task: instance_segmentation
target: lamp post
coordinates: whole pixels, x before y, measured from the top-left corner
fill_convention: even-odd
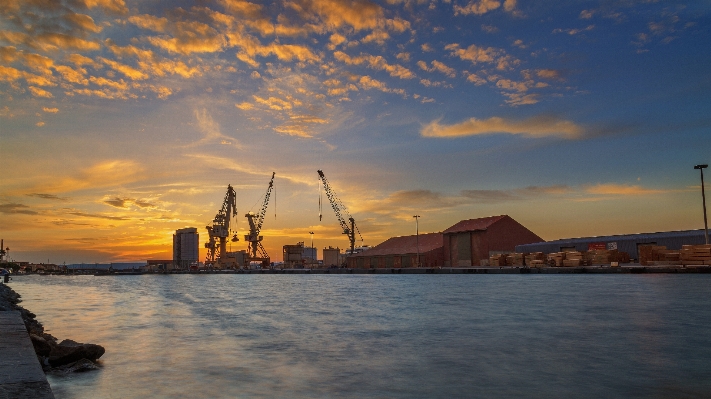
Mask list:
[[[705,242],[708,246],[709,242],[709,237],[708,232],[707,219],[705,199],[705,195],[703,175],[703,170],[709,166],[706,164],[694,165],[694,169],[700,170],[701,178],[702,198],[704,215],[705,237]]]
[[[313,233],[312,231],[308,233],[311,235],[311,252],[310,250],[311,256],[311,269],[313,269],[313,263],[314,259],[313,258],[315,257],[313,243],[314,231]]]
[[[416,236],[417,256],[416,265],[419,269],[420,265],[420,261],[419,242],[419,223],[418,225],[420,215],[415,215],[412,217],[416,219]]]

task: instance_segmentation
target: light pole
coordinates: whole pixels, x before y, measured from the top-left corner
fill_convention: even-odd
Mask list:
[[[311,235],[311,252],[310,250],[311,256],[311,269],[313,269],[313,261],[315,256],[314,252],[313,243],[314,231],[313,233],[312,231],[308,233]]]
[[[417,256],[416,265],[419,269],[420,265],[420,261],[419,244],[419,225],[418,223],[420,215],[415,215],[412,217],[416,219],[416,236]]]
[[[707,219],[705,199],[705,195],[703,175],[703,170],[709,166],[706,164],[694,165],[694,169],[700,170],[701,178],[702,198],[704,215],[705,237],[705,242],[708,246],[709,240],[707,223]]]

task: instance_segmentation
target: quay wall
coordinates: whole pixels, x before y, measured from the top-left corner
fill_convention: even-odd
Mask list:
[[[0,311],[0,399],[10,398],[15,399],[55,399],[38,359],[21,315],[20,311]]]

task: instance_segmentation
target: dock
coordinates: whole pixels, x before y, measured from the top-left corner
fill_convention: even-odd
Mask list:
[[[0,316],[0,399],[55,399],[52,391],[40,364],[20,313],[16,311],[1,311]]]

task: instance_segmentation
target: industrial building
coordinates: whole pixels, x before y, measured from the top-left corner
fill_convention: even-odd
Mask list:
[[[173,236],[173,264],[175,268],[182,269],[188,269],[191,264],[197,264],[199,257],[199,235],[197,232],[197,228],[186,228],[177,230]]]
[[[421,254],[419,260],[419,267],[464,267],[481,266],[481,261],[496,253],[513,252],[516,245],[542,241],[541,238],[507,215],[463,220],[440,233],[432,233],[390,238],[384,242],[364,252],[348,257],[348,268],[386,268],[417,267],[418,263],[417,253]]]
[[[488,259],[491,254],[514,252],[517,245],[543,241],[541,238],[507,215],[502,215],[475,219],[463,220],[443,231],[444,251],[444,266],[451,267],[468,267],[481,265],[481,260]]]
[[[337,248],[329,247],[323,249],[323,265],[326,267],[339,267],[347,264],[347,256],[345,253],[341,253],[340,248],[336,247]]]
[[[384,242],[367,250],[348,257],[347,264],[349,268],[367,269],[372,268],[398,268],[417,267],[418,261],[417,253],[420,253],[419,262],[421,267],[440,267],[444,265],[443,242],[443,233],[429,233],[409,236],[392,237]]]
[[[705,244],[704,229],[699,230],[693,230],[649,233],[603,236],[563,239],[545,242],[522,244],[515,247],[515,252],[526,253],[541,252],[546,253],[597,250],[617,250],[629,254],[631,259],[639,260],[639,247],[646,245],[653,245],[664,246],[670,250],[680,250],[683,245],[694,245]]]

